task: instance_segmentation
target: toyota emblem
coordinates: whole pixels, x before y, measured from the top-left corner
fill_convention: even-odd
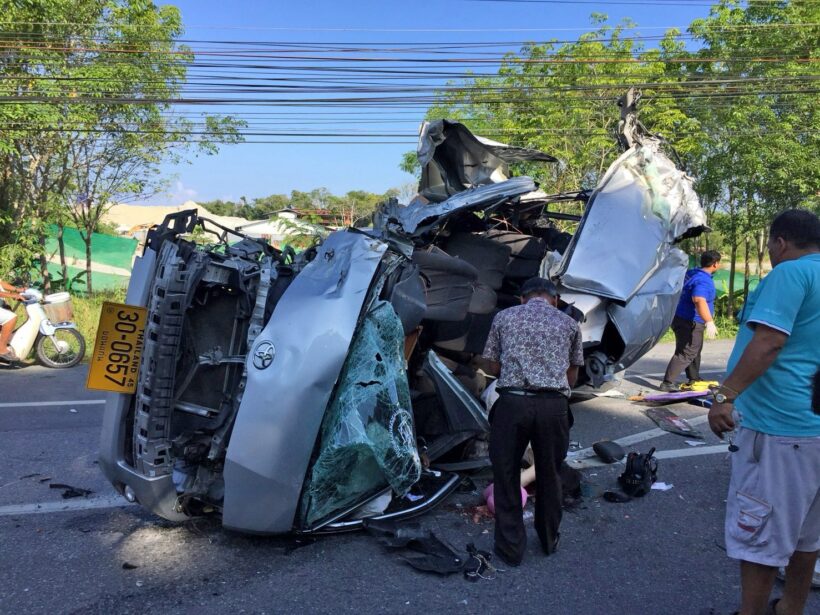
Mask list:
[[[252,358],[254,367],[260,370],[264,370],[270,366],[275,356],[275,348],[273,344],[267,340],[257,345]]]

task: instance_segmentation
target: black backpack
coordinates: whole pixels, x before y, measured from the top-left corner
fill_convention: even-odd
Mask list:
[[[618,481],[623,491],[628,495],[634,497],[641,497],[647,494],[651,489],[652,484],[657,480],[657,460],[654,456],[655,449],[654,447],[646,454],[642,454],[634,452],[630,452],[627,456],[626,463],[626,467],[623,473],[618,477]]]

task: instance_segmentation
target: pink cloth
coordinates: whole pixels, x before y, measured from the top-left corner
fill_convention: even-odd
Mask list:
[[[485,489],[483,493],[483,497],[487,505],[489,512],[493,514],[495,513],[493,484],[491,482]],[[528,493],[524,487],[521,487],[522,507],[525,507],[527,502],[528,497]]]

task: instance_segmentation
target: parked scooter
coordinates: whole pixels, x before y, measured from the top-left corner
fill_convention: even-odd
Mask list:
[[[34,347],[39,362],[48,367],[57,368],[66,368],[76,366],[84,357],[86,345],[85,340],[72,320],[71,300],[69,293],[59,293],[43,296],[41,292],[35,289],[26,289],[21,295],[27,316],[27,320],[15,330],[9,344],[20,361],[25,359]]]

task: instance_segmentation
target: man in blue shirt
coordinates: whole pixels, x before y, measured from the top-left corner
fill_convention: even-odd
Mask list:
[[[728,376],[717,390],[709,415],[710,428],[718,437],[739,427],[730,450],[734,450],[726,514],[725,536],[728,556],[740,560],[742,597],[741,615],[803,612],[820,548],[820,408],[813,407],[813,389],[820,366],[820,218],[808,211],[795,209],[782,212],[771,224],[768,248],[773,269],[749,296],[741,314],[741,324],[728,365]],[[778,567],[785,567],[784,597],[767,605]]]
[[[702,380],[699,372],[704,336],[713,340],[717,335],[717,329],[713,319],[714,312],[715,288],[712,276],[720,266],[721,254],[711,249],[701,254],[701,268],[687,271],[682,291],[671,327],[675,335],[676,341],[675,353],[668,365],[660,389],[664,391],[679,390],[675,382],[681,371],[685,369],[689,384]]]

